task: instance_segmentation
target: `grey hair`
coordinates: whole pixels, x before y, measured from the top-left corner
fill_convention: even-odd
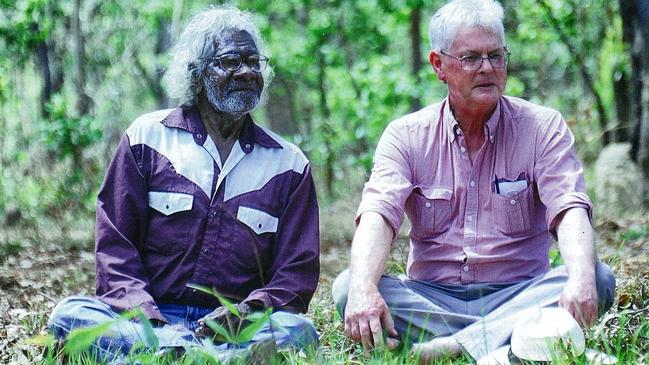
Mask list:
[[[254,20],[254,15],[231,6],[211,6],[210,8],[199,13],[191,19],[170,53],[170,63],[164,77],[165,84],[169,97],[178,100],[181,105],[193,105],[197,103],[200,79],[209,61],[202,59],[214,55],[218,46],[215,42],[223,32],[227,30],[244,31],[250,34],[260,54],[269,56]],[[265,85],[261,99],[265,99],[267,88],[272,79],[273,73],[272,67],[268,65],[262,73]]]
[[[463,27],[479,27],[492,30],[498,34],[504,47],[505,44],[505,38],[503,22],[504,16],[504,12],[502,6],[496,0],[453,0],[448,3],[438,10],[431,18],[429,25],[429,35],[431,42],[432,50],[441,51],[448,49],[452,46],[459,30]]]

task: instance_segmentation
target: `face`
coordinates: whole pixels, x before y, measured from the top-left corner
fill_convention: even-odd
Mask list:
[[[487,111],[495,106],[505,89],[507,73],[506,68],[493,68],[488,60],[484,59],[480,68],[474,71],[465,71],[462,67],[461,62],[438,52],[432,51],[430,57],[430,61],[437,73],[440,80],[444,81],[448,86],[450,102],[452,106],[469,106],[473,108],[483,108]],[[478,27],[460,29],[451,47],[445,53],[458,58],[469,56],[487,57],[503,50],[503,45],[496,31],[487,31]]]
[[[204,91],[209,102],[216,110],[233,116],[237,118],[249,112],[255,108],[259,101],[264,84],[262,73],[251,69],[245,61],[248,56],[260,54],[250,34],[244,31],[238,31],[226,30],[217,41],[218,47],[213,57],[218,57],[227,54],[239,54],[244,61],[239,69],[235,71],[227,71],[220,68],[218,62],[214,62],[212,66],[207,67],[202,77]]]

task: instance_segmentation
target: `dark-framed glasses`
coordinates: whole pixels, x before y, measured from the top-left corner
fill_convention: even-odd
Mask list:
[[[217,57],[209,58],[204,58],[205,60],[209,60],[208,66],[212,68],[219,68],[224,71],[229,72],[233,72],[239,70],[244,61],[249,68],[256,72],[262,71],[268,66],[269,58],[265,56],[257,54],[250,55],[245,57],[236,53],[228,53]]]
[[[490,54],[486,57],[482,57],[481,55],[468,55],[460,57],[456,57],[447,53],[441,50],[440,53],[446,56],[454,59],[460,62],[463,70],[468,71],[475,71],[479,69],[482,65],[483,60],[488,60],[493,68],[506,68],[509,62],[510,54],[506,47],[501,50]]]

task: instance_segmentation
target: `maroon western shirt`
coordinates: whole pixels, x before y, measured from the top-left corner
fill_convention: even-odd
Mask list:
[[[165,321],[156,304],[169,303],[202,306],[219,306],[214,297],[187,287],[189,282],[214,288],[223,295],[235,301],[253,301],[267,306],[305,312],[317,285],[319,273],[319,225],[317,200],[309,162],[298,148],[254,123],[249,115],[238,140],[223,166],[216,147],[210,138],[195,107],[159,111],[141,116],[126,131],[110,165],[97,199],[96,252],[96,294],[114,309],[122,310],[140,306],[148,317]]]

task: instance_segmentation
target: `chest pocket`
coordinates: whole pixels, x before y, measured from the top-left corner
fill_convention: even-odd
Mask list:
[[[416,188],[411,195],[411,210],[413,214],[411,218],[412,226],[412,232],[417,238],[424,239],[429,238],[429,236],[445,232],[450,228],[452,213],[452,207],[451,200],[453,194],[451,189],[443,188]]]
[[[278,226],[278,218],[275,217],[263,211],[251,208],[240,206],[237,213],[237,219],[245,224],[253,230],[256,234],[271,233],[276,233]]]
[[[149,206],[159,212],[166,216],[182,211],[191,210],[193,206],[193,196],[189,194],[168,192],[158,192],[152,191],[148,193],[149,201]]]
[[[187,245],[191,237],[191,227],[195,227],[195,218],[192,213],[194,195],[183,193],[150,191],[148,194],[150,211],[148,233],[145,242],[146,248],[155,252],[162,254],[174,253],[183,251],[187,249]]]
[[[522,236],[531,234],[534,220],[535,209],[534,208],[533,184],[529,184],[526,188],[518,192],[511,193],[504,195],[492,192],[492,213],[496,227],[502,233],[508,236]]]

